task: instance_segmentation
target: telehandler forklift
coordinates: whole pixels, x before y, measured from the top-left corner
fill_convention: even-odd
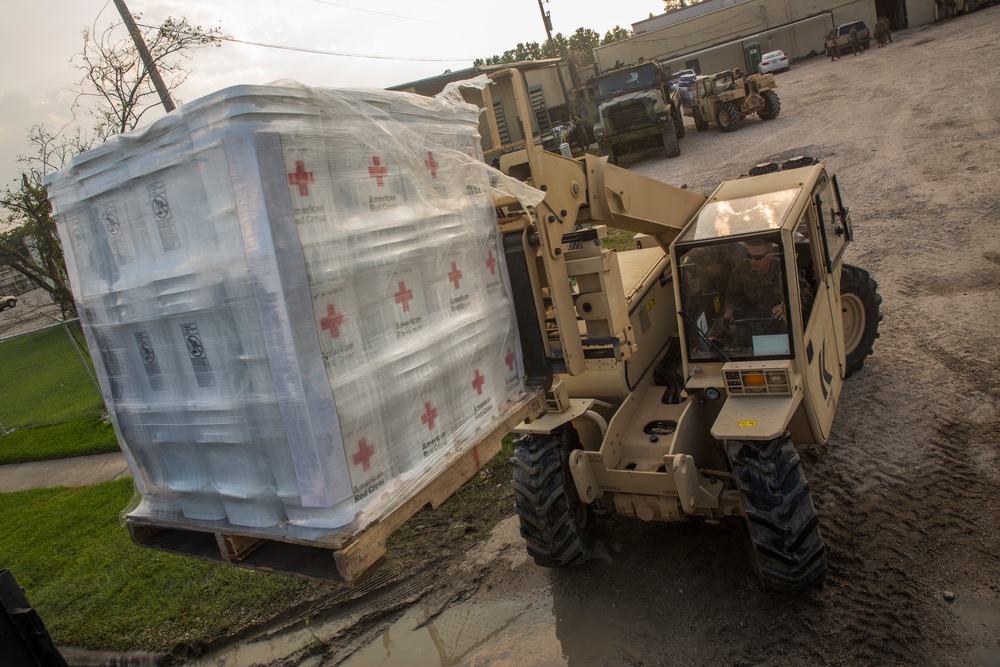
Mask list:
[[[527,383],[546,392],[547,413],[519,426],[512,465],[516,510],[529,555],[541,566],[556,567],[587,561],[595,541],[595,516],[612,512],[646,521],[683,521],[698,518],[713,524],[731,516],[746,522],[753,565],[765,589],[789,590],[822,584],[828,571],[819,522],[795,445],[827,442],[844,379],[861,367],[878,335],[881,302],[876,283],[865,270],[843,263],[844,253],[854,234],[837,180],[821,162],[806,158],[756,167],[750,176],[722,183],[709,197],[635,174],[590,154],[575,160],[544,151],[530,139],[501,146],[495,120],[487,108],[487,121],[501,170],[546,193],[542,203],[524,208],[513,198],[496,201],[504,252],[518,320]],[[766,247],[777,266],[779,301],[764,318],[726,309],[732,274],[743,271],[748,247]],[[491,73],[494,83],[512,89],[521,118],[532,118],[522,75],[514,69]],[[637,233],[634,250],[612,251],[602,245],[609,227]]]
[[[780,98],[776,92],[773,74],[752,74],[746,77],[738,70],[728,70],[711,75],[698,76],[695,81],[691,113],[698,132],[709,130],[709,123],[714,120],[722,132],[732,132],[738,129],[746,117],[756,113],[763,121],[772,120],[778,116],[781,108]]]

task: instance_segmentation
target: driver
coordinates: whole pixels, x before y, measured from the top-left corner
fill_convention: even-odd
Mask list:
[[[723,322],[729,325],[734,319],[734,315],[738,315],[739,319],[773,318],[784,322],[786,317],[781,290],[782,273],[779,260],[774,257],[774,247],[771,242],[763,239],[754,239],[747,242],[747,258],[733,269],[729,279],[725,297]]]

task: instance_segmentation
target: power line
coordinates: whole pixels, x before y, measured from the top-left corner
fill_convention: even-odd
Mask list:
[[[318,3],[356,11],[370,13],[379,15],[407,20],[443,25],[448,25],[445,23],[424,19],[393,14],[355,7],[334,2],[327,0],[311,0]]]
[[[431,62],[472,62],[477,58],[471,57],[431,58],[395,56],[356,53],[272,44],[247,40],[243,40],[228,36],[216,36],[219,40],[273,49],[324,55],[370,59],[400,61]],[[140,27],[159,31],[160,26],[154,26],[138,23]]]

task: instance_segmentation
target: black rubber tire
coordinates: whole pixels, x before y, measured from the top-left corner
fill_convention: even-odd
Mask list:
[[[727,103],[719,104],[716,114],[716,121],[720,129],[724,132],[732,132],[738,129],[743,119],[742,115],[739,110],[732,105]]]
[[[666,129],[661,133],[664,150],[667,158],[674,158],[679,157],[681,153],[680,144],[677,136],[675,123],[672,117],[666,118]]]
[[[591,505],[581,503],[571,476],[568,460],[570,452],[579,447],[577,432],[570,426],[564,426],[559,431],[546,435],[524,435],[515,442],[514,456],[511,460],[513,472],[512,486],[515,498],[515,509],[520,521],[520,533],[525,540],[528,553],[538,565],[545,567],[558,567],[582,563],[590,558],[595,540],[595,517]]]
[[[618,160],[616,152],[614,147],[610,147],[607,156],[608,160],[608,164],[617,165]]]
[[[7,308],[11,308],[15,307],[16,303],[15,299],[10,299],[6,301],[6,306]]]
[[[705,131],[709,129],[709,123],[706,121],[704,119],[699,108],[696,106],[692,108],[692,113],[697,131],[701,132]]]
[[[761,92],[761,96],[764,101],[764,106],[760,111],[758,115],[763,120],[771,120],[777,117],[781,109],[780,99],[775,91],[769,89]]]
[[[787,432],[767,443],[748,441],[725,441],[725,450],[737,482],[745,514],[752,563],[762,586],[770,590],[790,591],[822,584],[827,576],[828,568],[824,542],[820,533],[819,522],[811,497],[811,489],[801,469],[801,461]]]
[[[877,290],[877,282],[863,269],[845,263],[842,268],[840,288],[844,330],[844,339],[846,363],[845,378],[863,367],[865,359],[872,354],[875,340],[879,338],[879,325],[883,317],[880,308],[882,299]]]
[[[677,139],[680,140],[685,136],[686,130],[683,115],[680,110],[675,108],[673,116]]]

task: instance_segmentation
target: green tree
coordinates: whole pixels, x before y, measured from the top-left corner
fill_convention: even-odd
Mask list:
[[[626,29],[616,25],[613,29],[606,32],[600,43],[602,45],[609,44],[633,36],[633,31],[629,29]]]
[[[699,4],[705,0],[664,0],[664,6],[665,12],[668,12],[698,4]],[[652,18],[652,13],[649,17]]]
[[[0,262],[15,269],[48,292],[65,317],[73,317],[77,313],[69,285],[62,247],[45,189],[38,183],[31,180],[27,174],[23,174],[17,188],[13,189],[8,186],[0,199],[0,206],[7,212],[3,219],[6,231],[0,232]]]
[[[631,31],[617,26],[612,30],[607,32],[602,40],[599,33],[591,29],[581,27],[568,37],[560,33],[553,34],[552,39],[541,44],[537,42],[519,43],[516,48],[488,58],[475,60],[473,65],[478,66],[504,64],[548,58],[560,58],[568,60],[577,68],[594,63],[593,49],[602,44],[607,44],[632,35]]]

